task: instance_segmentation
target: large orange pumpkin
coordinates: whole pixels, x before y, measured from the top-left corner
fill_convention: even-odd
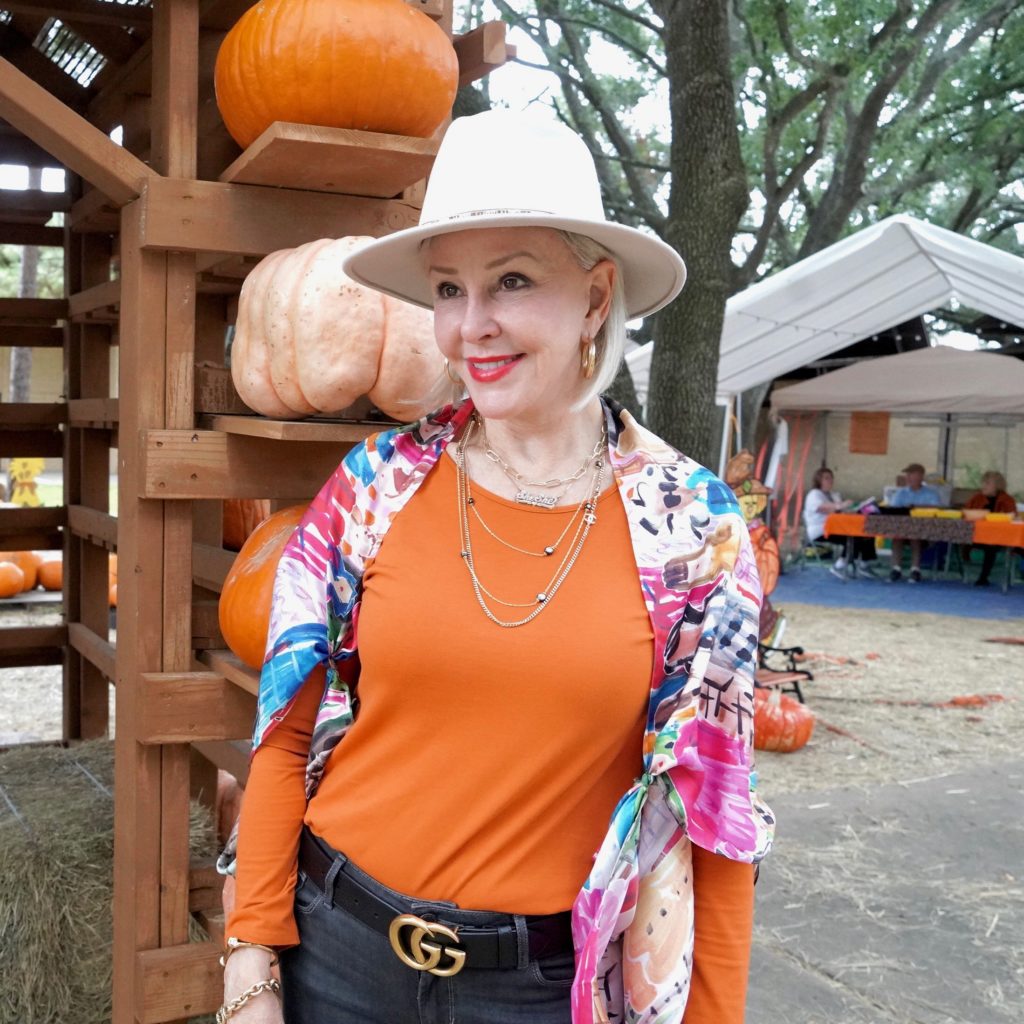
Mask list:
[[[256,412],[281,419],[340,412],[364,395],[389,416],[406,422],[428,411],[426,397],[443,372],[443,359],[434,339],[430,312],[354,283],[339,271],[344,256],[371,241],[367,236],[353,236],[334,240],[322,239],[291,249],[271,253],[248,274],[241,291],[231,357],[232,377],[240,397]]]
[[[21,568],[12,561],[0,561],[0,599],[19,595],[25,588],[25,577]]]
[[[37,584],[38,568],[42,560],[41,556],[33,551],[15,551],[13,552],[0,552],[0,561],[12,562],[20,568],[24,575],[23,590],[33,590]]]
[[[293,506],[271,515],[246,540],[224,582],[218,605],[219,625],[228,646],[244,663],[257,670],[262,666],[268,634],[273,583],[277,565],[285,546],[306,510],[306,506]]]
[[[226,499],[223,503],[223,547],[229,550],[238,551],[255,528],[271,514],[270,501],[266,499]]]
[[[428,138],[449,115],[458,86],[458,61],[450,39],[434,21],[402,0],[261,0],[241,17],[223,40],[215,66],[216,101],[229,133],[245,149],[272,123],[282,121]]]
[[[38,582],[45,590],[52,591],[62,590],[63,581],[63,563],[61,558],[51,558],[42,560],[38,568]]]
[[[773,690],[766,696],[762,690],[756,690],[754,710],[754,745],[756,749],[784,752],[791,752],[802,748],[809,740],[813,732],[815,715],[807,706],[792,698]]]

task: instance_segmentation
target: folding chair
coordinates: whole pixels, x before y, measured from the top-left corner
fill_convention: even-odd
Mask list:
[[[766,596],[762,605],[759,624],[758,661],[755,671],[755,688],[769,691],[774,690],[784,693],[793,693],[800,703],[805,703],[800,683],[814,680],[812,672],[797,667],[796,658],[804,653],[804,649],[798,646],[786,647],[777,646],[781,641],[785,626],[785,616],[775,608]],[[784,660],[781,665],[776,661],[771,665],[768,660],[770,656],[776,658],[780,657]]]

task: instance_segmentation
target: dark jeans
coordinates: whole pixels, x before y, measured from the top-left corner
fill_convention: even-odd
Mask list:
[[[301,870],[295,898],[295,912],[301,944],[281,953],[281,975],[285,1024],[571,1024],[570,991],[575,962],[571,951],[531,962],[528,957],[524,921],[505,914],[460,910],[447,903],[412,901],[411,912],[424,919],[448,925],[487,927],[516,923],[521,938],[519,967],[507,969],[473,969],[469,964],[454,977],[440,977],[404,966],[392,949],[388,938],[329,901],[325,895]],[[359,878],[363,885],[400,907],[409,899],[392,891],[345,860],[342,870]]]

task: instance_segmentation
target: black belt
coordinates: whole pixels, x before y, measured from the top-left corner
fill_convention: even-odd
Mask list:
[[[371,928],[389,937],[396,955],[408,966],[443,976],[455,974],[465,966],[477,969],[515,969],[518,965],[519,940],[514,923],[490,927],[442,925],[416,917],[412,912],[416,904],[411,899],[403,906],[383,898],[370,890],[343,868],[334,872],[332,892],[327,892],[327,877],[340,856],[305,827],[301,833],[298,866],[334,903]],[[524,916],[530,960],[572,950],[571,913],[567,911],[550,915]]]

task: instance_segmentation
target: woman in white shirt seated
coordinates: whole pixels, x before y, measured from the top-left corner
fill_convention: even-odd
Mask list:
[[[833,490],[834,475],[831,469],[822,466],[813,475],[812,486],[805,499],[803,516],[808,539],[813,543],[825,538],[825,520],[830,514],[847,510],[853,503],[842,499],[841,493]],[[852,560],[852,568],[855,575],[873,579],[873,574],[866,563],[875,558],[874,539],[869,537],[847,537],[843,553],[836,560],[830,570],[832,574],[845,579]]]

